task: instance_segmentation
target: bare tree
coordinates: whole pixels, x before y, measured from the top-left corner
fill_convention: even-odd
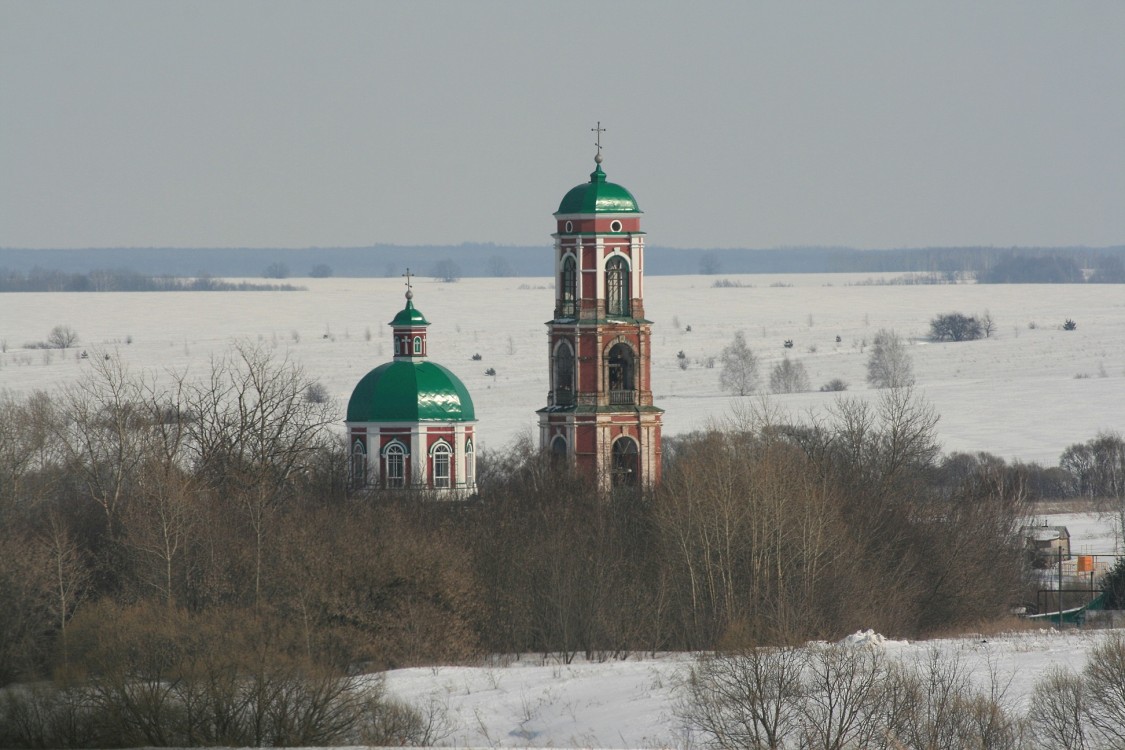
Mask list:
[[[1090,651],[1083,673],[1085,702],[1084,713],[1087,721],[1106,741],[1106,747],[1125,747],[1125,635],[1119,632],[1113,632]]]
[[[67,626],[77,607],[88,593],[87,589],[91,575],[82,553],[58,516],[54,515],[49,519],[47,531],[41,536],[40,543],[44,547],[50,567],[51,600],[50,609],[59,628],[64,669],[69,669],[69,650]]]
[[[804,746],[826,750],[837,750],[850,747],[872,747],[878,739],[887,680],[887,661],[881,650],[862,646],[831,645],[809,647],[808,661],[807,696],[802,703]]]
[[[91,358],[92,368],[83,379],[65,393],[62,400],[64,417],[55,427],[59,445],[66,451],[70,469],[85,486],[88,493],[101,507],[106,517],[108,538],[115,538],[121,506],[129,495],[129,485],[145,455],[145,418],[141,386],[116,356]]]
[[[784,747],[784,742],[798,726],[804,653],[800,648],[784,647],[771,648],[761,647],[702,658],[692,667],[678,711],[689,726],[702,734],[704,746],[726,749],[747,748],[754,750],[774,750]]]
[[[800,361],[792,361],[786,356],[775,366],[770,375],[770,389],[774,394],[796,393],[810,390],[810,383],[806,368]]]
[[[911,357],[907,350],[905,341],[892,330],[882,329],[875,335],[873,346],[867,362],[867,382],[877,388],[895,388],[912,386],[914,382]]]
[[[731,392],[739,396],[744,396],[754,391],[758,384],[758,360],[748,345],[743,331],[737,331],[731,344],[724,348],[720,356],[721,369],[720,374],[720,385],[723,389]]]
[[[994,319],[989,310],[986,309],[979,319],[980,326],[985,338],[990,337],[995,332],[997,327]]]
[[[63,325],[57,325],[50,332],[47,339],[47,343],[54,348],[65,349],[75,345],[79,339],[78,335],[71,327]]]
[[[313,382],[298,365],[285,358],[276,362],[265,349],[242,342],[229,355],[212,361],[210,376],[205,382],[192,385],[186,397],[187,407],[194,418],[187,426],[196,470],[203,481],[240,502],[253,533],[255,599],[260,599],[267,531],[276,508],[291,487],[298,485],[322,450],[332,442],[327,427],[336,420],[330,404],[310,401],[304,396]]]
[[[434,279],[446,283],[453,283],[459,281],[462,275],[462,270],[456,262],[447,258],[436,262],[430,271],[430,276]]]
[[[1042,747],[1063,750],[1083,750],[1087,747],[1086,734],[1084,683],[1081,678],[1070,669],[1056,665],[1048,669],[1036,683],[1033,691],[1029,716],[1030,723]]]

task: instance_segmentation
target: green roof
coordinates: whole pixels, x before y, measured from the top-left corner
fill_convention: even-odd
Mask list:
[[[471,397],[461,380],[445,367],[425,360],[400,360],[384,364],[369,372],[356,386],[348,403],[347,422],[475,421],[475,412]]]
[[[620,185],[606,181],[606,176],[599,163],[595,170],[590,176],[590,181],[572,188],[563,198],[556,215],[569,214],[614,213],[639,213],[640,210],[635,199],[627,189]]]
[[[399,312],[391,322],[390,325],[398,327],[411,326],[428,326],[429,322],[426,320],[421,312],[414,308],[412,300],[408,297],[405,308]]]

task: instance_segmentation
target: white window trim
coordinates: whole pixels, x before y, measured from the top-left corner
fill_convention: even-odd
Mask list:
[[[452,446],[445,439],[438,439],[430,448],[429,453],[431,465],[431,480],[433,488],[442,489],[452,488],[453,484],[454,469],[453,465],[454,451]],[[437,459],[439,455],[445,456],[445,463],[446,473],[444,477],[439,476]],[[444,479],[445,484],[438,484]]]

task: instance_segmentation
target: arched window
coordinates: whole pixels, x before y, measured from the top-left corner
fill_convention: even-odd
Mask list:
[[[438,442],[431,448],[432,474],[432,487],[437,488],[449,488],[451,484],[451,449],[448,443]]]
[[[550,444],[550,463],[552,467],[557,468],[563,467],[566,463],[567,455],[567,443],[565,438],[561,435],[557,435],[552,440]]]
[[[416,336],[413,341],[413,353],[417,355],[422,354],[422,339],[420,336]]]
[[[367,484],[367,455],[363,442],[357,439],[354,444],[352,451],[351,462],[351,477],[353,487],[362,487]]]
[[[569,342],[564,340],[559,343],[555,351],[555,377],[554,381],[555,393],[555,403],[559,405],[568,405],[574,403],[574,368],[575,362],[574,351]]]
[[[407,453],[405,446],[397,441],[392,441],[383,450],[384,473],[385,485],[388,488],[396,489],[405,487],[405,460]]]
[[[617,486],[635,486],[638,481],[638,445],[632,438],[622,437],[613,443],[612,450],[612,485]]]
[[[630,316],[630,309],[629,267],[626,260],[619,256],[614,256],[606,264],[606,296],[607,314],[614,316]]]
[[[634,363],[634,352],[626,343],[617,343],[609,351],[607,361],[607,375],[611,404],[631,404],[635,402]]]
[[[577,277],[576,262],[573,256],[568,256],[563,260],[561,273],[559,300],[560,304],[559,317],[575,317],[577,313]]]
[[[472,440],[467,440],[465,450],[465,465],[464,474],[466,486],[472,486],[475,482],[475,460]]]

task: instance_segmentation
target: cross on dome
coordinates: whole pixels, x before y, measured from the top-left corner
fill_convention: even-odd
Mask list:
[[[407,268],[405,273],[401,275],[406,278],[405,284],[407,288],[406,297],[409,301],[413,297],[411,280],[412,275],[409,268]]]
[[[598,120],[596,128],[590,130],[596,133],[596,143],[597,151],[595,159],[595,162],[599,164],[602,162],[603,158],[601,155],[601,147],[600,139],[601,133],[606,132],[607,129],[601,127],[600,122]]]

